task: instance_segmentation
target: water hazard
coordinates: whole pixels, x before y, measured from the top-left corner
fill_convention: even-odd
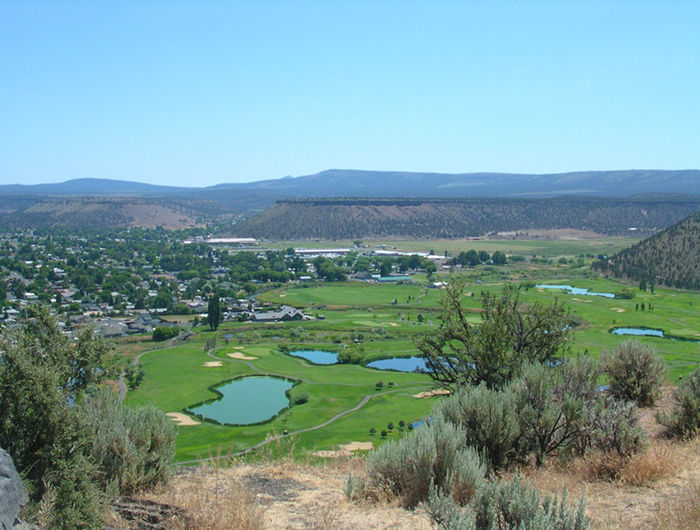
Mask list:
[[[324,365],[337,364],[337,353],[318,350],[300,350],[290,352],[290,355],[296,357],[303,358],[315,364]]]
[[[215,388],[215,391],[221,394],[219,398],[189,409],[189,412],[223,424],[244,425],[263,422],[272,418],[281,410],[290,404],[285,392],[293,387],[293,383],[281,378],[262,376],[252,376],[238,379],[229,382]]]
[[[618,327],[611,330],[611,334],[626,336],[649,336],[668,339],[670,340],[688,342],[700,342],[700,339],[682,337],[670,335],[666,335],[663,330],[659,329],[649,328],[627,327]]]
[[[421,357],[417,357],[400,358],[392,358],[373,361],[367,364],[367,367],[383,370],[389,370],[405,372],[414,372],[424,370],[426,369],[425,360]]]
[[[593,292],[588,289],[581,288],[577,288],[569,285],[557,285],[541,284],[536,286],[536,288],[541,289],[553,289],[566,290],[569,294],[585,296],[600,296],[608,298],[615,298],[615,295],[612,293],[598,292]]]

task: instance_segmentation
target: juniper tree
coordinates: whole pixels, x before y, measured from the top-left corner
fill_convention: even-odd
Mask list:
[[[442,299],[443,316],[440,328],[420,337],[416,344],[423,354],[427,372],[442,386],[452,387],[456,384],[477,384],[484,382],[490,388],[501,387],[519,374],[523,362],[547,362],[567,349],[570,318],[567,308],[556,300],[551,304],[545,305],[537,303],[530,305],[520,304],[517,286],[507,285],[499,296],[486,292],[482,293],[481,324],[477,326],[468,321],[471,315],[463,301],[465,297],[465,285],[462,279],[451,281],[444,291]]]

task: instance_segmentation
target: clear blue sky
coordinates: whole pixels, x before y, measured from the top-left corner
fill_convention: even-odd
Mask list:
[[[403,1],[259,1],[255,2],[175,1],[0,1],[0,183],[40,183],[87,177],[113,178],[165,184],[195,186],[303,175],[331,168],[456,172],[554,172],[593,169],[663,168],[668,169],[700,168],[700,1]]]

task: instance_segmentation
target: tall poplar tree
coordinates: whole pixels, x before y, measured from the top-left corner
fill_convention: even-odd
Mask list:
[[[208,304],[208,309],[207,320],[211,330],[214,331],[218,328],[220,321],[221,314],[219,297],[215,295],[211,295],[209,299]]]

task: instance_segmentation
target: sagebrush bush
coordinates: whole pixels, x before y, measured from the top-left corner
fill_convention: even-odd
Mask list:
[[[679,438],[691,438],[700,432],[700,368],[697,368],[687,379],[680,383],[674,393],[674,407],[670,414],[658,414],[657,418],[660,423],[667,427],[670,435]]]
[[[370,491],[379,491],[398,497],[404,506],[412,507],[427,499],[431,484],[452,497],[459,503],[467,502],[476,491],[486,471],[476,450],[465,446],[465,435],[462,427],[447,422],[437,415],[431,422],[398,440],[389,442],[379,447],[368,456],[366,467],[368,478],[366,487]]]
[[[520,428],[520,445],[519,452],[522,457],[534,454],[537,466],[541,465],[546,456],[556,451],[564,449],[576,439],[584,428],[586,417],[585,411],[586,401],[572,393],[558,393],[554,381],[561,377],[559,370],[539,364],[524,365],[521,377],[513,383],[512,387],[518,411],[517,418]]]
[[[590,419],[591,443],[593,447],[605,453],[613,451],[622,457],[628,457],[640,450],[646,445],[646,436],[643,430],[638,426],[637,408],[634,402],[620,401],[610,397],[600,398]]]
[[[660,396],[663,383],[665,379],[666,367],[663,361],[652,347],[645,345],[636,340],[631,339],[623,342],[614,348],[612,352],[605,353],[600,357],[604,372],[608,375],[611,395],[617,398],[635,402],[639,407],[647,407],[652,406]]]
[[[483,383],[478,386],[462,387],[450,398],[443,401],[434,409],[433,414],[441,416],[448,422],[461,426],[465,436],[465,445],[473,447],[483,454],[488,464],[495,469],[506,467],[517,457],[520,433],[517,416],[518,412],[515,395],[510,388],[499,390],[491,390]]]
[[[567,396],[574,397],[588,403],[594,402],[598,396],[598,381],[601,374],[601,367],[593,358],[585,355],[574,358],[568,358],[563,360],[556,368],[554,372],[556,376],[553,381],[555,394],[560,397]]]
[[[114,494],[132,494],[165,481],[169,478],[171,470],[169,465],[173,458],[176,430],[173,424],[157,409],[151,406],[132,408],[124,406],[120,403],[118,395],[109,388],[92,388],[74,408],[90,441],[85,450],[90,461],[94,463],[97,469],[97,480],[102,488]]]
[[[518,529],[539,530],[585,530],[589,523],[584,511],[584,502],[582,497],[577,509],[573,510],[567,504],[565,491],[560,499],[547,496],[542,500],[538,490],[530,488],[516,476],[511,482],[494,481],[484,482],[471,504],[466,509],[460,509],[449,498],[442,496],[434,487],[430,493],[427,510],[433,521],[446,530],[514,530]]]

